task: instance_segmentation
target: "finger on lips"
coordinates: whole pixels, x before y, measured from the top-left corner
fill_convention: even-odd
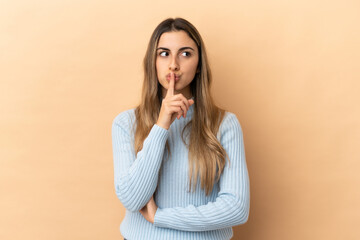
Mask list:
[[[174,94],[174,86],[175,84],[174,73],[170,73],[169,86],[167,93],[167,96],[173,96]]]
[[[195,102],[191,99],[186,99],[182,94],[178,94],[176,97],[180,100],[182,101],[182,104],[180,106],[177,117],[179,120],[182,115],[185,119],[186,118],[187,112],[189,109],[189,107]],[[170,73],[169,82],[169,87],[166,95],[168,96],[166,97],[170,97],[174,96],[175,82],[175,75],[174,73]],[[179,98],[180,96],[180,99]]]

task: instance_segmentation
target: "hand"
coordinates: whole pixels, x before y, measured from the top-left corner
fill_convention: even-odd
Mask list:
[[[154,200],[154,197],[152,196],[148,203],[139,211],[144,217],[145,219],[151,223],[154,223],[154,219],[155,215],[156,212],[158,207],[157,206]]]
[[[168,130],[170,126],[177,116],[178,120],[182,115],[185,119],[186,118],[186,114],[189,108],[193,103],[194,105],[194,100],[192,99],[186,99],[181,93],[176,95],[174,95],[174,91],[175,79],[174,73],[170,73],[170,77],[169,86],[167,93],[165,97],[162,101],[162,103],[158,120],[156,124]]]

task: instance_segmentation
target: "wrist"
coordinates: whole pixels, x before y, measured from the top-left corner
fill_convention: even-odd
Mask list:
[[[166,125],[159,122],[157,122],[156,125],[158,125],[158,126],[163,128],[167,130],[169,129],[169,126]]]
[[[155,225],[155,218],[158,208],[157,206],[151,220],[153,225],[154,223]]]

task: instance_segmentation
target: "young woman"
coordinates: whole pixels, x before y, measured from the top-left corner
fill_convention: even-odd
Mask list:
[[[134,240],[176,240],[197,239],[210,240],[230,239],[233,235],[232,226],[243,224],[248,220],[250,203],[249,179],[245,157],[242,129],[235,114],[221,109],[215,105],[210,93],[211,75],[204,44],[200,35],[192,24],[181,18],[169,18],[160,23],[152,34],[144,60],[144,79],[140,105],[135,108],[124,111],[115,117],[112,127],[112,133],[114,164],[114,180],[116,195],[126,209],[126,215],[120,226],[120,230],[125,239]]]

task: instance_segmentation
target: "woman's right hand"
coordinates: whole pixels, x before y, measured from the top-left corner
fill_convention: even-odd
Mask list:
[[[174,95],[174,90],[175,80],[174,73],[170,73],[170,77],[169,86],[167,93],[165,97],[162,101],[160,112],[157,123],[156,122],[157,125],[166,129],[169,129],[171,124],[175,119],[176,118],[180,119],[181,116],[186,117],[186,114],[189,108],[193,103],[194,105],[194,100],[192,99],[186,99],[181,93],[179,94]]]

